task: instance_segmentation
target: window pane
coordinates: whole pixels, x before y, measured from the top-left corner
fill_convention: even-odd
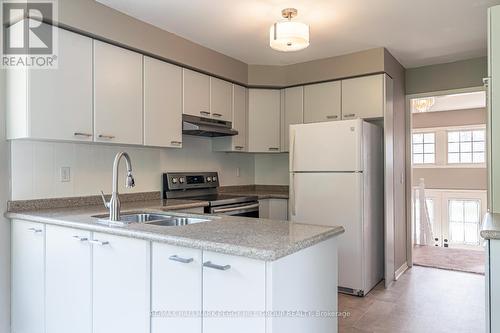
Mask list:
[[[413,157],[413,163],[416,164],[422,164],[423,162],[423,154],[414,154]]]
[[[450,200],[449,203],[449,217],[450,221],[459,222],[463,222],[463,202],[458,200]]]
[[[424,154],[424,163],[427,164],[431,164],[435,163],[435,155],[433,154]]]
[[[435,151],[435,145],[433,144],[424,144],[424,153],[434,153]]]
[[[461,163],[472,163],[472,153],[461,153],[460,160]]]
[[[476,201],[464,201],[464,221],[470,223],[479,223],[479,203]]]
[[[414,144],[413,147],[413,153],[419,154],[423,153],[423,144]]]
[[[459,153],[449,153],[448,156],[448,163],[459,163]]]
[[[485,143],[483,142],[474,142],[473,145],[473,151],[476,152],[484,152],[485,148],[484,150]]]
[[[457,153],[459,152],[459,148],[460,144],[458,143],[449,143],[448,146],[448,152],[457,152]]]
[[[450,222],[450,227],[451,241],[454,242],[463,242],[464,240],[464,225],[465,224],[452,222],[451,224]]]
[[[465,242],[468,243],[474,244],[478,244],[478,224],[474,224],[469,223],[465,224]]]
[[[473,132],[473,140],[476,141],[485,141],[485,131],[483,130],[477,130]]]
[[[413,143],[423,143],[423,134],[421,133],[417,133],[413,134]]]
[[[459,139],[459,132],[448,132],[448,142],[457,142],[461,141]]]
[[[472,144],[473,143],[469,142],[462,143],[464,142],[460,143],[460,151],[463,152],[471,152],[472,150]]]
[[[485,163],[485,154],[483,153],[473,153],[473,163]]]
[[[434,143],[435,141],[435,134],[433,133],[425,133],[424,136],[424,143]]]
[[[460,140],[461,142],[466,141],[472,141],[472,132],[468,131],[461,131],[460,134]]]

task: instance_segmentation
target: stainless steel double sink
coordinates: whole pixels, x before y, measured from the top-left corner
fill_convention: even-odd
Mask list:
[[[182,226],[199,223],[208,222],[212,220],[198,217],[192,217],[180,215],[156,213],[146,213],[142,212],[138,213],[123,213],[121,216],[119,221],[109,221],[109,215],[97,215],[92,217],[97,218],[99,223],[111,225],[126,225],[134,223],[140,223],[159,226]]]

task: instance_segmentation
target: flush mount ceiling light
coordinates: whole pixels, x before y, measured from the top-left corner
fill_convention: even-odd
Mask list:
[[[427,112],[434,106],[435,102],[435,98],[434,97],[431,97],[427,98],[423,98],[413,99],[412,101],[414,112]]]
[[[282,10],[282,16],[287,19],[286,21],[276,22],[270,28],[270,47],[276,50],[285,52],[302,50],[309,46],[309,26],[303,23],[294,21],[292,22],[292,18],[296,17],[298,12],[296,8],[287,8]]]

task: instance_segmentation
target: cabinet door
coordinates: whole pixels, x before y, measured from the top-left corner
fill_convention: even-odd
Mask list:
[[[182,148],[182,70],[181,68],[153,58],[148,57],[144,57],[144,144],[150,146]]]
[[[142,55],[122,48],[94,40],[94,126],[95,140],[101,142],[108,142],[126,144],[142,144],[143,139],[142,112],[142,78]]]
[[[304,123],[310,123],[330,121],[340,120],[341,116],[341,85],[340,81],[336,81],[332,82],[329,82],[304,86]]]
[[[267,199],[259,200],[259,218],[265,218],[275,220],[284,220],[282,221],[288,220],[288,199],[279,199],[271,198]]]
[[[249,152],[280,152],[280,91],[269,89],[249,89],[248,126],[248,148]]]
[[[150,331],[150,243],[146,241],[98,233],[94,233],[91,243],[93,243],[93,333],[107,333],[111,332],[130,333],[145,333]]]
[[[202,323],[201,317],[202,287],[202,255],[200,250],[179,247],[158,243],[153,243],[152,248],[152,333],[170,332],[197,333],[201,333]],[[187,316],[175,315],[178,310],[180,313],[193,314]]]
[[[211,117],[210,106],[210,77],[206,75],[187,69],[183,69],[183,113],[186,114],[201,117]]]
[[[92,333],[92,316],[91,259],[90,232],[80,230],[46,225],[46,293],[45,297],[46,311],[46,332],[57,333]]]
[[[211,77],[210,80],[210,110],[212,118],[227,121],[232,121],[232,84],[226,81]]]
[[[11,306],[12,332],[19,333],[45,333],[44,304],[45,287],[44,260],[44,235],[45,233],[43,224],[28,222],[17,220],[13,220],[12,225],[12,283]]]
[[[491,211],[495,213],[500,213],[500,120],[500,6],[489,7],[489,20],[488,35],[489,39],[488,48],[489,53],[488,58],[489,64],[488,68],[490,78],[488,88],[488,119],[489,145],[488,152],[489,188]]]
[[[29,125],[31,129],[30,137],[40,139],[65,140],[92,141],[93,136],[92,115],[92,39],[58,28],[58,69],[36,70],[38,69],[29,70],[28,89]]]
[[[384,116],[385,93],[384,90],[384,74],[376,75],[343,80],[342,83],[342,119],[365,118],[380,118]]]
[[[487,281],[490,294],[486,296],[488,301],[488,297],[490,302],[489,307],[487,307],[488,312],[488,317],[491,322],[486,325],[491,324],[491,332],[500,332],[500,319],[498,316],[500,309],[500,287],[498,283],[500,279],[500,240],[488,240],[489,246],[488,248],[489,250],[488,256],[489,254],[487,265],[489,265],[488,269],[489,277],[487,275]]]
[[[203,333],[233,332],[246,333],[254,333],[265,332],[265,316],[245,316],[244,311],[265,311],[265,262],[247,258],[227,255],[204,251],[203,256],[204,265],[203,270],[203,310],[208,312],[219,313],[226,311],[236,315],[231,317],[216,316],[203,318]]]
[[[289,151],[289,126],[293,124],[302,124],[304,119],[303,108],[303,86],[298,87],[288,88],[283,90],[284,96],[284,101],[282,129],[282,151],[287,152]]]

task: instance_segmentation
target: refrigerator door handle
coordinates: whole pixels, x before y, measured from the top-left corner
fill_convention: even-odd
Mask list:
[[[296,214],[296,209],[295,190],[295,174],[296,173],[292,172],[291,177],[291,182],[290,186],[291,190],[291,210],[292,216],[295,216]]]
[[[291,195],[291,212],[294,217],[296,214],[295,193],[295,171],[294,167],[295,153],[295,140],[296,136],[295,134],[295,130],[292,129],[291,134],[292,137],[290,150],[290,154],[291,162],[290,160],[291,176],[290,183]]]

